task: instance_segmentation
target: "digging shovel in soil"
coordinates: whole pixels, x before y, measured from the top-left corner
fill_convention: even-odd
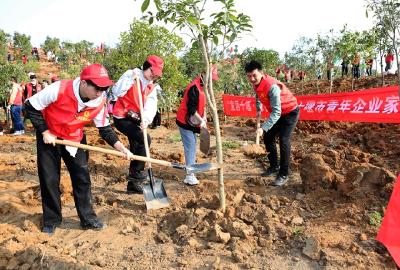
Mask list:
[[[147,210],[153,209],[157,209],[167,207],[169,206],[169,199],[166,192],[162,179],[155,179],[151,165],[151,162],[148,162],[148,168],[147,168],[149,180],[151,184],[143,186],[143,192],[146,204]],[[146,155],[147,158],[150,158],[150,154],[147,135],[147,127],[144,126],[143,99],[139,77],[137,75],[136,79],[136,83],[138,95],[142,127],[144,127],[142,130]]]

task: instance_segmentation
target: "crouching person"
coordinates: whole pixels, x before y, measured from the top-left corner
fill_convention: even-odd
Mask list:
[[[25,104],[27,115],[36,129],[37,149],[37,161],[42,201],[43,215],[43,223],[42,232],[52,234],[62,221],[60,194],[60,175],[61,159],[63,159],[71,178],[75,204],[82,229],[104,229],[105,225],[98,219],[93,209],[91,195],[91,184],[88,167],[88,152],[84,150],[62,145],[55,145],[55,139],[64,139],[86,144],[86,138],[82,128],[92,120],[99,130],[100,135],[106,142],[125,155],[126,159],[132,159],[132,154],[118,139],[117,135],[111,128],[105,104],[106,100],[105,92],[113,83],[109,78],[106,70],[101,64],[93,64],[84,68],[79,77],[74,80],[64,80],[53,83],[42,91],[28,99]]]

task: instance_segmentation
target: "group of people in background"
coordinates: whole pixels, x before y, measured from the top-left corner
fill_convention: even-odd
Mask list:
[[[294,80],[298,79],[300,81],[304,81],[306,78],[306,72],[301,70],[302,71],[297,71],[293,69],[290,69],[287,65],[283,64],[284,65],[278,66],[275,70],[275,78],[281,81],[283,81],[287,83],[289,83]]]
[[[6,103],[4,104],[6,112],[7,118],[7,122],[12,122],[12,126],[10,129],[10,133],[13,135],[21,135],[25,133],[25,129],[24,125],[26,120],[24,106],[24,101],[39,92],[50,84],[49,80],[42,80],[40,83],[37,79],[36,75],[31,71],[28,75],[30,80],[26,83],[19,83],[16,77],[12,77],[10,80],[10,88],[8,97]],[[51,77],[51,84],[59,80],[58,76],[54,75]],[[0,135],[4,135],[4,131],[2,126],[0,124]]]
[[[341,58],[337,56],[334,60],[330,55],[326,60],[326,74],[328,81],[335,73],[335,67],[341,65],[341,77],[349,77],[349,67],[351,72],[350,75],[354,78],[358,79],[362,77],[369,76],[373,76],[372,72],[374,63],[374,57],[369,56],[362,58],[360,54],[356,53],[352,58],[346,55]],[[301,81],[305,80],[306,76],[306,71],[295,71],[284,64],[275,68],[275,78],[283,82],[288,83],[295,79]],[[384,56],[385,66],[385,74],[389,73],[392,68],[394,56],[391,50],[388,50]],[[321,67],[318,67],[316,71],[316,76],[318,80],[322,79],[322,72]]]

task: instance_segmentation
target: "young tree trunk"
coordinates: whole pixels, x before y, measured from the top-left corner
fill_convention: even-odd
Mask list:
[[[330,69],[330,79],[329,77],[330,81],[330,93],[332,93],[333,83],[333,69],[334,71],[333,67],[331,68]]]
[[[384,85],[384,76],[383,61],[383,57],[381,54],[380,58],[381,58],[380,64],[381,68],[381,78],[382,88]]]
[[[199,40],[203,53],[203,57],[205,64],[205,78],[204,91],[206,95],[208,104],[211,110],[215,131],[216,140],[217,160],[218,164],[223,164],[222,138],[221,137],[219,120],[216,102],[213,90],[212,83],[212,79],[210,75],[211,59],[211,55],[208,51],[208,46],[207,42],[200,33]],[[218,168],[218,185],[220,204],[220,208],[222,212],[225,212],[226,207],[224,185],[223,168]]]

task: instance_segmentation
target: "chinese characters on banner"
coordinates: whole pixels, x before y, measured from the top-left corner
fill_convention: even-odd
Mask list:
[[[377,88],[351,92],[328,94],[300,96],[296,96],[300,109],[300,120],[342,121],[351,122],[369,122],[392,123],[400,123],[400,104],[397,86],[389,86],[391,87]],[[256,117],[256,106],[254,97],[247,97],[228,95],[223,95],[223,103],[225,115],[229,116]],[[262,111],[262,116],[267,117],[269,113],[263,106]]]

